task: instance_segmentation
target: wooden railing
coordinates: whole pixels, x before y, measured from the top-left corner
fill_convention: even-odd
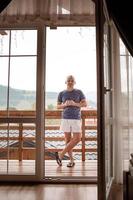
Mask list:
[[[7,135],[6,137],[1,134],[0,135],[0,141],[18,141],[18,148],[10,146],[9,148],[7,147],[0,147],[0,153],[10,149],[9,154],[10,152],[10,159],[19,159],[20,162],[24,159],[35,159],[35,147],[24,147],[23,143],[26,141],[35,142],[36,138],[35,136],[29,136],[27,137],[23,135],[23,132],[27,130],[35,130],[36,128],[35,123],[36,125],[36,116],[35,118],[36,112],[34,111],[9,111],[8,114],[8,118],[7,116],[7,112],[5,111],[0,111],[0,134],[2,130],[7,130],[7,133],[9,133],[8,130],[17,131],[18,131],[18,136],[12,136],[8,134]],[[85,161],[85,152],[97,152],[97,148],[86,148],[85,142],[88,141],[97,141],[97,136],[89,137],[85,135],[85,131],[88,130],[92,130],[96,131],[97,129],[97,111],[95,110],[82,110],[81,112],[82,124],[82,140],[81,138],[82,148],[80,149],[78,148],[74,148],[73,152],[82,152],[82,161]],[[45,119],[45,130],[59,130],[59,123],[55,123],[54,121],[59,120],[60,122],[61,116],[61,110],[51,110],[49,111],[45,111],[44,115]],[[44,141],[64,141],[64,137],[54,137],[48,136],[44,138]],[[50,152],[61,151],[61,149],[53,148],[48,148],[44,150]],[[48,120],[53,120],[53,123],[51,124],[48,123]]]

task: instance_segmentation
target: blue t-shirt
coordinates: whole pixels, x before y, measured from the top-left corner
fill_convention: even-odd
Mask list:
[[[77,103],[80,103],[81,100],[85,99],[85,96],[81,90],[77,89],[73,89],[72,91],[65,90],[59,93],[58,98],[58,102],[63,103],[64,103],[68,100],[72,100]],[[65,119],[81,119],[81,112],[79,107],[75,106],[68,106],[63,109],[62,118]]]

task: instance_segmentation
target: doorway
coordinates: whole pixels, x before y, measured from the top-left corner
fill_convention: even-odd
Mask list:
[[[97,95],[96,80],[96,27],[66,27],[58,27],[54,29],[47,27],[46,30],[46,60],[45,99],[45,148],[44,177],[54,179],[58,177],[58,180],[65,179],[81,179],[89,181],[97,180],[97,100],[96,93]],[[69,161],[69,156],[66,154],[63,159],[63,166],[61,167],[58,166],[55,160],[55,152],[61,151],[65,146],[64,133],[60,129],[61,114],[62,112],[61,110],[57,110],[57,98],[60,91],[64,90],[66,86],[65,84],[66,76],[72,75],[76,78],[76,83],[75,88],[81,89],[85,95],[87,102],[87,107],[81,110],[82,126],[82,138],[80,142],[75,147],[73,151],[73,155],[76,165],[71,169],[66,166]]]

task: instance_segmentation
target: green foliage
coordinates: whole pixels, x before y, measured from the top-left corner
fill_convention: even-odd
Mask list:
[[[53,104],[49,104],[47,107],[48,110],[54,110],[54,105]]]

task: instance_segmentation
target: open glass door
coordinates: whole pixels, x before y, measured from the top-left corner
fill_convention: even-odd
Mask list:
[[[112,109],[112,85],[111,78],[112,80],[111,71],[111,41],[110,26],[108,22],[108,17],[105,10],[106,10],[103,5],[103,1],[98,0],[97,2],[96,0],[96,19],[97,41],[97,78],[98,86],[97,84],[98,96],[98,199],[101,200],[106,200],[109,198],[109,194],[111,190],[112,183],[113,177],[113,135],[112,120],[113,116]]]
[[[112,84],[111,61],[111,45],[110,32],[110,28],[106,21],[104,24],[104,47],[104,98],[105,108],[104,112],[105,120],[105,177],[106,193],[106,197],[108,200],[108,197],[112,183],[113,177],[113,126],[112,121],[113,123],[112,102]]]
[[[0,167],[0,176],[4,175],[4,180],[9,179],[8,175],[14,175],[14,181],[17,174],[16,179],[20,180],[27,179],[28,175],[36,175],[36,91],[37,51],[37,30],[4,30],[4,34],[0,36]],[[18,179],[18,175],[24,175]]]

